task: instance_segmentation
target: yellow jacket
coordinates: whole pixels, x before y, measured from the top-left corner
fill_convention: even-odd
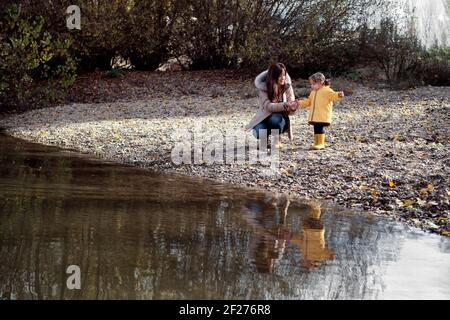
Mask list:
[[[318,90],[313,90],[307,99],[301,100],[299,102],[299,106],[303,108],[309,108],[308,119],[309,124],[322,123],[320,124],[330,125],[332,118],[332,112],[333,102],[340,99],[337,92],[336,92],[328,86],[324,86]]]

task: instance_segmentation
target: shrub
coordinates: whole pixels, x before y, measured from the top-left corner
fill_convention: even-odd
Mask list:
[[[423,83],[428,85],[443,86],[450,86],[450,47],[440,48],[436,47],[422,52],[420,57],[418,70],[417,71],[417,76],[421,79]]]
[[[131,64],[137,69],[142,70],[155,70],[159,65],[167,60],[169,56],[169,51],[170,39],[176,18],[180,8],[176,1],[160,0],[158,1],[150,0],[136,2],[127,9],[123,26],[123,30],[128,36],[123,39],[119,49],[124,57],[130,60]]]
[[[123,70],[114,68],[106,72],[106,76],[110,78],[117,78],[121,77],[126,73]]]
[[[44,30],[44,18],[24,19],[20,17],[18,6],[11,5],[1,14],[0,25],[0,102],[3,110],[6,106],[21,109],[31,102],[38,102],[44,104],[52,102],[62,95],[67,87],[72,84],[75,79],[75,72],[76,66],[75,62],[68,53],[71,43],[69,39],[63,40],[55,39],[50,33]]]
[[[419,56],[423,49],[418,40],[415,34],[407,32],[402,32],[397,25],[392,19],[387,18],[382,20],[379,29],[365,30],[361,33],[363,40],[363,46],[362,51],[366,53],[368,60],[373,62],[384,71],[387,79],[390,83],[393,83],[410,79],[416,74],[419,66]]]

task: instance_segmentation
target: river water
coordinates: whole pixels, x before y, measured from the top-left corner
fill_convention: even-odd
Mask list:
[[[409,229],[393,221],[363,213],[353,213],[312,202],[290,201],[281,195],[186,177],[156,174],[141,169],[100,161],[78,153],[26,142],[0,135],[0,299],[390,299],[450,299],[450,239]],[[67,268],[72,264],[80,268],[80,289],[69,289]]]

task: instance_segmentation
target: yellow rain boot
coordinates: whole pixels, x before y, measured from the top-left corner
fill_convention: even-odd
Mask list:
[[[314,145],[311,146],[311,149],[314,150],[320,150],[325,148],[324,141],[325,143],[325,134],[315,134],[314,137]]]

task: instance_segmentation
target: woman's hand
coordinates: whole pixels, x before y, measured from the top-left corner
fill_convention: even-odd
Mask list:
[[[297,101],[294,100],[294,101],[287,102],[286,104],[289,110],[290,111],[294,112],[298,109],[298,105]]]
[[[338,92],[338,96],[339,98],[343,98],[344,97],[344,93],[345,92],[342,91]]]

